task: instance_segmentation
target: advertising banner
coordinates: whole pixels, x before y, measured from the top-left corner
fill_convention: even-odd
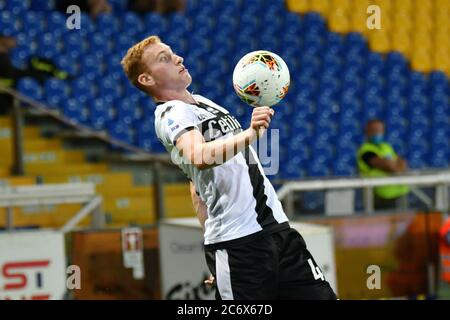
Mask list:
[[[49,299],[63,299],[66,289],[66,266],[64,240],[63,234],[58,232],[50,231],[22,231],[20,232],[4,232],[0,233],[0,300],[9,300],[32,299],[38,300]]]

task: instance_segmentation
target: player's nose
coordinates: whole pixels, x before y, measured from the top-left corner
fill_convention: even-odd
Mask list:
[[[176,56],[176,64],[178,65],[183,63],[184,59],[181,57],[177,55]]]

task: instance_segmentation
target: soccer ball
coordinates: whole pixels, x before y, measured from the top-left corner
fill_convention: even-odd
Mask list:
[[[290,76],[288,68],[283,59],[276,54],[269,51],[260,50],[258,51],[250,52],[240,59],[235,68],[233,74],[233,86],[238,96],[246,103],[252,106],[273,106],[285,97],[290,84]]]

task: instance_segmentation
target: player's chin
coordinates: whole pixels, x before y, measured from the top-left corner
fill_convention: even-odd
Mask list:
[[[182,74],[182,78],[184,78],[184,82],[185,80],[188,87],[192,82],[192,76],[187,72],[186,72]]]

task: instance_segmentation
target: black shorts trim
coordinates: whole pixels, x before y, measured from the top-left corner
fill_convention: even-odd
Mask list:
[[[252,234],[236,239],[221,242],[212,244],[204,245],[205,251],[210,251],[230,248],[244,244],[252,241],[267,235],[284,230],[291,228],[288,221],[281,223],[275,223],[264,227],[264,229]]]

